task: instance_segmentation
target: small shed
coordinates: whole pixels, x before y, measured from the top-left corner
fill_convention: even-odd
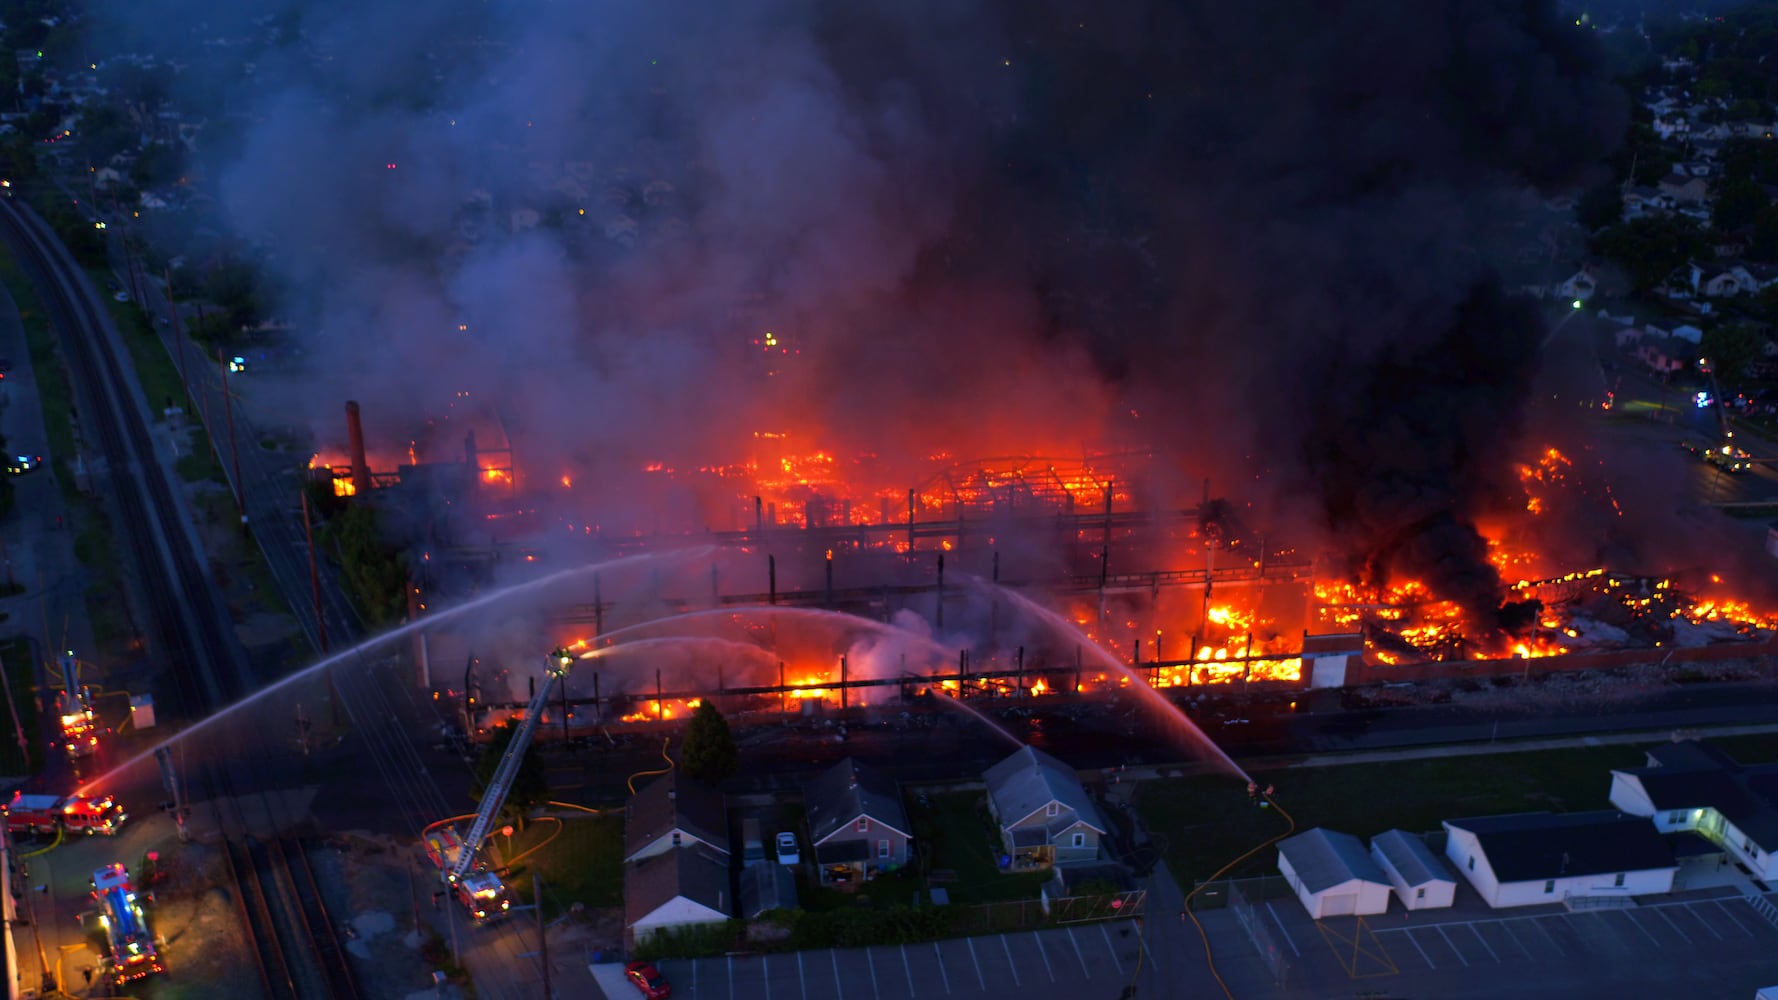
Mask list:
[[[1370,853],[1392,885],[1397,897],[1408,910],[1442,908],[1453,906],[1457,880],[1445,860],[1430,849],[1422,838],[1398,829],[1393,829],[1372,838]]]
[[[1313,919],[1321,919],[1332,916],[1381,914],[1387,911],[1392,885],[1358,837],[1322,828],[1315,828],[1279,842],[1279,868]]]

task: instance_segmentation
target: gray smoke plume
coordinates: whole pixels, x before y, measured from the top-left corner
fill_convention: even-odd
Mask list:
[[[867,455],[883,481],[912,482],[934,452],[1081,451],[1136,442],[1160,451],[1187,482],[1206,473],[1311,512],[1341,547],[1380,574],[1414,571],[1477,609],[1499,603],[1471,518],[1501,466],[1538,336],[1536,316],[1499,295],[1491,266],[1518,240],[1527,190],[1558,191],[1583,180],[1623,130],[1626,104],[1589,55],[1592,39],[1535,0],[1445,0],[1407,5],[1170,3],[950,2],[440,2],[132,2],[93,18],[94,50],[155,49],[181,59],[178,94],[219,105],[200,143],[228,230],[264,248],[321,379],[302,391],[317,427],[332,438],[341,399],[361,398],[375,429],[493,404],[538,482],[571,476],[576,519],[621,526],[673,510],[714,521],[706,497],[665,497],[643,468],[717,466],[758,451],[761,433],[788,431],[848,462]]]

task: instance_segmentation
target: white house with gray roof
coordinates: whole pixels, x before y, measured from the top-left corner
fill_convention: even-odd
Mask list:
[[[989,808],[1001,832],[1003,853],[1011,870],[1025,870],[1060,863],[1095,861],[1099,857],[1100,839],[1108,833],[1108,824],[1085,791],[1075,771],[1048,754],[1027,745],[984,772]]]
[[[1371,839],[1371,856],[1393,886],[1396,896],[1408,910],[1451,907],[1455,901],[1456,878],[1446,861],[1429,847],[1422,838],[1398,829],[1392,829]]]
[[[1359,838],[1355,836],[1318,827],[1279,842],[1279,869],[1312,918],[1319,920],[1327,917],[1380,914],[1387,912],[1392,884]]]

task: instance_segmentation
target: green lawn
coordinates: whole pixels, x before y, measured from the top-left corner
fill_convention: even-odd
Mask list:
[[[931,794],[925,807],[914,801],[910,815],[917,843],[921,845],[921,868],[929,879],[938,873],[932,884],[946,888],[952,903],[969,904],[1035,898],[1048,873],[1001,874],[998,863],[997,834],[985,806],[985,792]]]
[[[530,876],[534,871],[543,881],[546,910],[552,914],[561,912],[577,901],[588,907],[613,907],[622,906],[624,837],[623,816],[613,815],[562,818],[561,834],[549,840],[557,824],[546,820],[534,821],[512,839],[512,856],[548,839],[549,843],[533,854],[521,859],[509,882],[519,903],[530,903],[533,890]],[[497,834],[493,841],[504,849],[504,839]]]
[[[1641,744],[1590,748],[1433,758],[1423,760],[1265,771],[1256,775],[1261,784],[1275,783],[1277,803],[1295,819],[1297,832],[1321,826],[1366,838],[1394,827],[1415,832],[1438,831],[1442,820],[1490,814],[1548,810],[1556,812],[1609,808],[1610,769],[1642,766],[1646,762]],[[1166,860],[1174,876],[1185,886],[1206,879],[1247,851],[1288,830],[1287,817],[1278,810],[1254,806],[1240,781],[1226,776],[1201,776],[1144,782],[1135,801],[1147,830],[1165,839]],[[1727,738],[1716,742],[1740,760],[1754,763],[1778,757],[1778,736]],[[1230,876],[1274,874],[1276,854],[1268,847],[1231,870]]]
[[[856,909],[864,907],[879,908],[912,905],[921,885],[918,875],[911,869],[904,868],[900,871],[880,876],[863,884],[855,891],[843,891],[813,883],[804,871],[798,871],[798,901],[801,908],[813,912]]]

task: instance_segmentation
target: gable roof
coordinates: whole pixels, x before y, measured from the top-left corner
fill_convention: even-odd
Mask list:
[[[687,833],[726,855],[728,851],[726,814],[722,794],[710,786],[682,776],[675,769],[644,786],[628,803],[625,821],[625,858],[675,829]]]
[[[1356,879],[1389,886],[1389,880],[1356,836],[1318,827],[1284,840],[1277,844],[1281,857],[1287,860],[1303,886],[1311,892],[1319,892]]]
[[[681,847],[648,857],[626,868],[624,893],[626,926],[633,925],[675,899],[682,897],[725,915],[731,913],[728,865],[722,857],[704,847]]]
[[[1422,838],[1398,829],[1393,829],[1372,838],[1372,848],[1400,875],[1408,886],[1421,886],[1435,881],[1456,882],[1445,860],[1430,849]]]
[[[1076,772],[1055,758],[1033,747],[1026,746],[991,767],[983,774],[988,793],[1004,830],[1044,809],[1052,801],[1073,812],[1074,818],[1058,815],[1050,833],[1054,834],[1074,825],[1077,819],[1102,834],[1107,833],[1106,824],[1080,782]]]
[[[1648,818],[1632,816],[1612,810],[1557,814],[1544,812],[1514,814],[1445,821],[1445,827],[1473,834],[1499,881],[1505,883],[1624,872],[1675,868],[1671,849]]]
[[[1657,812],[1711,807],[1764,850],[1778,850],[1778,765],[1744,766],[1718,747],[1700,741],[1683,741],[1657,746],[1646,751],[1652,766],[1613,772],[1637,780]]]
[[[853,758],[847,757],[808,781],[804,790],[806,813],[813,842],[818,844],[851,825],[861,816],[869,818],[907,837],[911,835],[911,828],[898,792],[893,785],[862,768]]]

